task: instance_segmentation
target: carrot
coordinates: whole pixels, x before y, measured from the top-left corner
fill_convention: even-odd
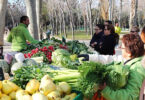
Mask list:
[[[103,96],[101,96],[100,100],[104,100]]]
[[[96,92],[93,97],[92,100],[106,100],[103,96],[99,97],[97,92]]]

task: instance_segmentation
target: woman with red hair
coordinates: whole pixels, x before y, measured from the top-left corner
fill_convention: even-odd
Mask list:
[[[123,88],[115,90],[108,86],[107,85],[106,83],[100,85],[101,95],[107,100],[140,100],[139,98],[140,94],[140,90],[142,86],[142,84],[145,78],[145,70],[144,59],[142,62],[142,59],[144,55],[145,51],[144,50],[144,44],[139,35],[137,34],[125,34],[122,39],[122,43],[120,49],[121,47],[122,55],[116,55],[110,56],[112,55],[107,55],[91,54],[83,56],[83,55],[80,57],[85,57],[85,60],[93,61],[102,63],[103,64],[108,64],[114,62],[120,62],[120,65],[124,66],[125,65],[129,66],[129,70],[130,70],[127,83]],[[95,99],[93,100],[99,100],[97,99],[99,98]],[[97,97],[96,95],[93,97]]]

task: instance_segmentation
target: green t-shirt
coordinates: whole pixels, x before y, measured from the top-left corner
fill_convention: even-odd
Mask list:
[[[20,23],[17,27],[13,28],[7,38],[7,41],[12,43],[12,50],[15,51],[20,51],[27,48],[26,40],[27,42],[28,40],[31,44],[35,44],[39,42],[40,41],[38,41],[34,39],[33,39],[28,30],[26,25],[22,23]]]

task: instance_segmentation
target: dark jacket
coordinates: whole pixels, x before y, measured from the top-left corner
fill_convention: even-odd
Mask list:
[[[103,31],[97,34],[95,32],[90,42],[90,47],[91,45],[91,44],[95,42],[99,42],[101,37],[103,36],[104,32]]]
[[[96,46],[95,44],[95,50],[99,52],[100,54],[107,55],[113,55],[114,53],[116,42],[115,36],[112,34],[106,36],[104,35],[103,35],[97,44]]]

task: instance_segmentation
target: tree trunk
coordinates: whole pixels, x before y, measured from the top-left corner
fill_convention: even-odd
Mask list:
[[[87,24],[86,15],[83,16],[84,20],[84,28],[87,35],[88,35],[87,28]]]
[[[122,0],[120,0],[120,4],[119,17],[119,25],[121,28],[121,21],[122,15],[121,17],[122,13]]]
[[[66,30],[65,17],[63,9],[62,9],[60,5],[61,13],[62,11],[63,23],[63,29],[65,37],[66,39],[67,37]]]
[[[55,27],[56,29],[55,25],[55,21],[54,12],[53,10],[52,18],[52,22],[53,28],[52,26],[53,34],[56,35],[56,31]]]
[[[133,26],[137,26],[138,25],[137,22],[137,12],[138,4],[138,0],[131,0],[131,7],[130,16],[130,20],[129,24],[130,28]]]
[[[88,11],[89,17],[88,15],[89,19],[89,27],[91,36],[93,36],[93,30],[92,17],[91,4],[92,6],[92,0],[89,0],[88,3]]]
[[[113,21],[112,20],[112,0],[109,0],[109,20]]]
[[[3,46],[4,44],[4,37],[3,39],[4,35],[5,22],[5,18],[7,7],[7,0],[0,0],[0,20],[1,18],[0,25],[0,46]]]
[[[62,36],[62,20],[60,16],[60,36]]]
[[[13,26],[12,27],[16,26],[15,25],[14,18],[13,17],[11,8],[8,9],[8,10],[11,17],[12,22]]]
[[[108,19],[109,14],[108,16],[109,12],[108,13],[109,9],[108,11],[109,7],[109,3],[108,0],[100,0],[101,12],[101,16],[102,16],[104,20],[108,20],[109,18]]]
[[[36,0],[36,8],[37,22],[38,27],[37,25],[38,28],[38,31],[39,39],[41,39],[42,41],[43,33],[41,30],[41,22],[40,24],[41,16],[41,12],[42,4],[42,0]]]
[[[115,1],[117,0],[112,0],[112,22],[114,20],[115,23],[115,14],[114,16],[115,11],[113,10],[115,10],[115,6],[116,2]]]
[[[26,5],[27,13],[28,16],[30,21],[30,25],[29,28],[30,32],[34,38],[38,40],[39,39],[38,30],[37,22],[36,11],[36,0],[25,0]]]
[[[69,12],[70,19],[70,23],[72,31],[72,40],[74,40],[74,24],[73,15],[70,7],[67,0],[66,1],[66,2]]]
[[[57,36],[58,34],[58,17],[57,12],[58,14],[57,10],[53,11],[55,12],[55,22],[56,26],[55,24],[56,28],[55,26],[56,34]]]

